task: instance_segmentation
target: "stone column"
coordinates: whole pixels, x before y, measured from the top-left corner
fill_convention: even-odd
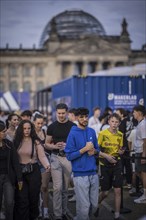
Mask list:
[[[10,73],[9,66],[11,65],[7,64],[4,68],[5,81],[5,85],[4,89],[5,87],[5,92],[9,90],[10,90],[10,76],[9,71]]]
[[[56,68],[56,73],[55,72],[56,80],[59,81],[61,80],[63,76],[62,67],[62,63],[63,62],[59,61],[56,63],[56,67],[54,65],[54,68]]]
[[[24,78],[23,73],[23,68],[22,64],[19,64],[18,67],[18,82],[17,80],[18,84],[18,91],[22,91],[23,89],[23,76]]]
[[[114,61],[110,61],[110,68],[114,68],[115,66],[115,62]]]
[[[31,86],[30,95],[30,109],[34,109],[34,98],[33,98],[35,93],[37,89],[37,85],[36,78],[37,80],[36,71],[36,64],[32,64],[31,66],[30,64],[30,75],[31,79],[30,82]]]
[[[97,63],[96,69],[97,67],[96,71],[99,71],[103,69],[102,63],[103,62],[99,61]]]
[[[44,68],[44,75],[45,87],[49,85],[50,84],[50,80],[49,67],[49,63],[47,62]]]
[[[37,90],[36,86],[37,88],[36,81],[36,77],[37,79],[36,72],[36,65],[35,64],[31,66],[31,90],[35,92]]]
[[[82,73],[83,75],[87,75],[88,73],[88,62],[84,62],[83,65]]]
[[[71,62],[70,65],[70,76],[75,75],[77,75],[76,71],[76,67],[75,62]]]

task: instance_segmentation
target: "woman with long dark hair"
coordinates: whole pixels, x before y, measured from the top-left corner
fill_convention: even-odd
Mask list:
[[[36,133],[35,130],[34,126],[32,122],[28,120],[22,120],[17,128],[14,140],[14,146],[16,147],[19,157],[19,163],[21,164],[23,176],[23,187],[21,191],[20,192],[17,188],[16,191],[15,205],[14,214],[14,219],[17,220],[33,220],[37,218],[39,214],[39,210],[38,206],[39,202],[39,198],[41,183],[41,174],[40,169],[38,163],[38,158],[46,170],[47,173],[50,169],[50,165],[46,156],[44,152],[44,150]]]

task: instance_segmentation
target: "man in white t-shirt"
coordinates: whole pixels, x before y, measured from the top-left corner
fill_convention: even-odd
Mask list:
[[[133,156],[133,154],[135,155],[134,149],[134,145],[136,132],[136,128],[134,128],[129,135],[127,139],[128,143],[128,145],[130,152],[130,156]],[[135,167],[135,163],[136,162],[132,161],[132,187],[129,191],[129,195],[130,194],[136,193],[136,188],[135,184],[136,186],[135,180],[136,182],[135,178],[136,179]]]
[[[133,114],[134,118],[138,121],[138,124],[136,128],[135,141],[134,148],[136,157],[143,157],[139,159],[135,159],[135,167],[136,173],[139,173],[141,177],[144,190],[144,191],[143,195],[139,197],[140,198],[134,200],[135,203],[146,203],[146,119],[145,117],[146,111],[144,106],[138,105],[139,106],[135,106],[133,110]]]
[[[88,127],[90,127],[94,129],[96,133],[97,138],[98,138],[98,134],[100,131],[100,129],[102,125],[99,119],[101,113],[101,109],[99,107],[95,107],[93,110],[93,116],[90,117],[88,123]]]
[[[91,127],[96,124],[100,123],[99,118],[99,117],[101,113],[101,109],[99,107],[95,107],[93,110],[93,116],[90,117],[88,122],[88,126]]]

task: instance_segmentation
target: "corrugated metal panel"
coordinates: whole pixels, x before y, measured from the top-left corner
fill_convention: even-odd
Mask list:
[[[71,87],[72,83],[71,82],[71,78],[70,77],[69,79],[62,81],[59,83],[52,86],[52,98],[55,99],[59,97],[63,97],[67,95],[71,95],[70,96],[72,95]]]
[[[109,104],[108,99],[109,94],[118,94],[122,95],[133,94],[137,94],[142,95],[146,104],[146,79],[142,79],[142,76],[137,77],[123,76],[92,76],[88,76],[86,77],[72,77],[57,84],[53,86],[52,87],[52,95],[53,99],[57,99],[55,98],[70,96],[71,98],[71,106],[69,107],[76,107],[83,106],[88,107],[91,112],[92,112],[93,107],[98,106],[100,106],[103,110]]]

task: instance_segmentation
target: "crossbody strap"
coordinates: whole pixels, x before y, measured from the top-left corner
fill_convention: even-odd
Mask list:
[[[32,151],[30,161],[30,163],[33,157],[34,151],[34,140],[32,140]]]

